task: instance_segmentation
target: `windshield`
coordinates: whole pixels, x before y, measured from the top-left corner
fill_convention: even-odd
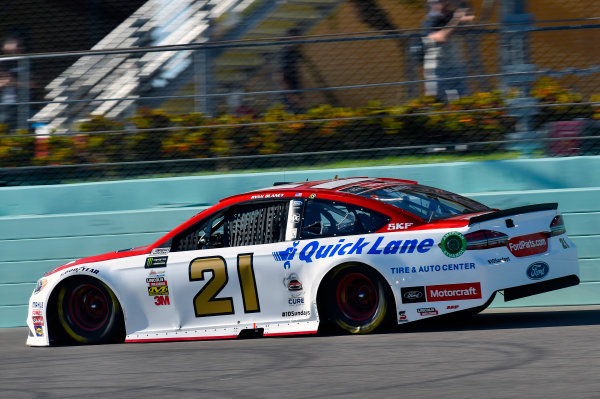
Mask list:
[[[375,199],[393,205],[419,217],[427,221],[446,219],[455,216],[479,212],[491,211],[490,208],[480,203],[462,196],[439,189],[431,187],[415,184],[399,185],[376,187],[352,186],[340,190],[365,197]]]

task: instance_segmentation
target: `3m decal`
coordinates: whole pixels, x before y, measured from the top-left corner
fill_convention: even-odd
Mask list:
[[[163,295],[169,295],[168,286],[150,286],[152,287],[148,287],[148,293],[150,296]]]
[[[194,298],[193,304],[196,317],[201,317],[234,314],[234,305],[231,297],[217,298],[217,296],[229,281],[226,262],[224,258],[218,256],[216,257],[207,257],[197,258],[192,261],[189,266],[189,281],[203,281],[205,272],[209,271],[212,272],[212,276]],[[260,308],[253,267],[253,254],[240,254],[237,259],[238,263],[237,268],[240,286],[242,293],[245,313],[249,313],[260,312]]]
[[[168,295],[160,295],[158,296],[154,296],[154,300],[155,300],[154,304],[157,306],[170,305],[170,300]]]
[[[548,243],[547,236],[543,233],[537,233],[511,238],[507,245],[509,250],[514,256],[519,257],[530,256],[546,252],[548,248]]]
[[[415,303],[426,302],[425,287],[421,286],[414,287],[402,287],[401,290],[402,303]]]
[[[466,239],[461,233],[457,232],[449,232],[443,236],[440,245],[442,252],[447,256],[453,258],[459,257],[465,252],[467,245]]]
[[[427,297],[428,302],[459,300],[479,299],[482,298],[481,287],[479,282],[473,283],[462,283],[458,284],[436,285],[426,287]]]
[[[449,305],[445,308],[448,310],[454,310],[459,308],[459,305]]]
[[[473,270],[476,268],[475,263],[457,263],[455,264],[432,265],[413,267],[394,267],[390,268],[392,274],[399,274],[422,273],[439,272],[452,271]]]
[[[540,280],[544,278],[549,272],[549,266],[547,263],[539,261],[532,264],[528,266],[526,270],[526,274],[529,279],[534,280]]]
[[[168,257],[166,256],[163,256],[159,257],[150,257],[146,258],[145,267],[146,268],[151,268],[166,267],[168,259]]]

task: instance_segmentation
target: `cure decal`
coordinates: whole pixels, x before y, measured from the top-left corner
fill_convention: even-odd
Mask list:
[[[457,232],[450,232],[444,235],[440,243],[440,247],[443,253],[447,256],[451,258],[455,258],[461,256],[465,252],[467,245],[466,239],[461,233]]]

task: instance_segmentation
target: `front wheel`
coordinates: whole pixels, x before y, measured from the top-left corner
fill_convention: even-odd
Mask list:
[[[74,278],[68,280],[59,288],[57,302],[57,312],[60,325],[66,334],[76,343],[94,344],[117,341],[122,328],[122,319],[120,306],[112,291],[103,283],[98,280],[90,278]]]
[[[389,302],[385,283],[376,271],[366,266],[358,265],[348,265],[342,267],[334,272],[327,285],[324,297],[326,315],[332,325],[346,332],[355,334],[368,333],[382,328],[387,325],[388,314],[394,313],[389,310]]]

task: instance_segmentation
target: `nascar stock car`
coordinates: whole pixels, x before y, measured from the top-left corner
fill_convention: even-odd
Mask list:
[[[316,333],[322,326],[350,333],[368,333],[389,326],[460,311],[477,313],[489,305],[497,292],[502,290],[506,301],[579,284],[577,250],[568,236],[556,203],[538,204],[503,210],[494,209],[459,195],[406,180],[361,177],[297,183],[277,183],[272,187],[226,198],[179,226],[151,245],[85,258],[60,266],[40,279],[30,299],[27,323],[29,328],[28,345],[41,346],[64,342],[82,343],[135,342],[232,338],[249,333],[265,336]]]

